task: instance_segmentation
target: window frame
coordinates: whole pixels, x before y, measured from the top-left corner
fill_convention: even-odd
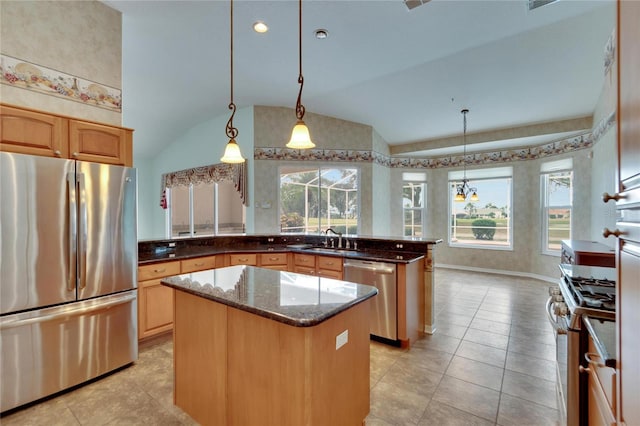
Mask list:
[[[541,231],[540,239],[541,247],[541,254],[546,255],[560,257],[561,253],[561,247],[555,249],[549,248],[549,209],[569,209],[569,240],[573,234],[573,215],[574,193],[574,174],[572,157],[566,159],[542,163],[540,173],[540,199]],[[570,194],[569,205],[549,205],[549,178],[551,175],[568,172],[570,179],[570,185],[569,192]]]
[[[214,232],[205,234],[195,234],[194,211],[194,183],[188,184],[189,208],[189,235],[173,235],[172,210],[172,188],[167,188],[166,193],[167,207],[165,210],[165,234],[167,239],[176,239],[217,236],[226,235],[236,235],[239,233],[219,233],[219,217],[218,206],[220,205],[219,198],[219,187],[220,182],[211,182],[205,184],[212,185],[213,195],[213,224]],[[242,219],[242,223],[243,229],[246,229],[246,207],[243,203],[242,208],[243,212]]]
[[[457,185],[462,183],[462,178],[465,172],[462,170],[450,171],[447,179],[448,191],[448,243],[450,247],[458,248],[481,249],[504,251],[513,251],[515,246],[515,236],[513,231],[514,225],[513,215],[514,210],[513,199],[513,167],[508,166],[504,167],[486,168],[466,170],[466,176],[470,181],[471,186],[476,186],[476,182],[504,179],[508,181],[509,189],[509,193],[507,199],[508,203],[508,213],[507,218],[508,225],[506,228],[508,239],[508,244],[487,244],[461,243],[452,239],[455,218],[453,214],[456,190]],[[480,199],[482,200],[482,194],[480,188],[478,191]],[[486,201],[480,201],[486,204]]]
[[[314,188],[317,188],[319,196],[318,203],[321,204],[326,201],[322,196],[322,170],[342,170],[344,169],[355,170],[356,176],[356,197],[357,215],[356,226],[358,231],[353,235],[357,235],[361,227],[361,187],[362,171],[359,166],[351,165],[347,166],[341,165],[324,165],[302,166],[287,164],[289,165],[282,165],[278,167],[278,206],[277,225],[280,230],[280,233],[293,235],[297,234],[312,235],[321,235],[324,229],[322,228],[336,227],[336,225],[325,224],[327,217],[321,216],[321,209],[318,209],[318,233],[307,231],[308,225],[303,225],[305,230],[298,232],[289,232],[283,231],[280,221],[283,213],[281,184],[283,169],[296,168],[301,172],[311,172],[316,171],[318,174],[318,185]],[[348,232],[348,223],[344,230]],[[352,235],[345,232],[343,235]]]
[[[427,234],[426,214],[427,210],[428,194],[428,187],[425,173],[403,173],[402,189],[401,193],[402,207],[402,232],[404,237],[417,237],[414,233],[415,227],[415,220],[412,220],[411,227],[412,233],[409,235],[406,234],[407,227],[406,220],[406,212],[418,212],[420,217],[420,226],[422,231],[421,236],[426,236]],[[422,207],[404,207],[404,189],[407,184],[420,185],[422,189]]]

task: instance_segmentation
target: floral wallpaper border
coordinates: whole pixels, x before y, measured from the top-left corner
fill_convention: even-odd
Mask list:
[[[121,90],[74,76],[9,56],[0,54],[0,83],[67,99],[118,112],[122,112],[122,94]]]
[[[432,158],[392,157],[374,151],[366,150],[350,150],[320,149],[300,150],[285,148],[254,148],[254,160],[308,161],[359,162],[372,163],[392,168],[404,168],[427,169],[462,166],[463,164],[474,165],[491,164],[525,160],[533,160],[592,147],[611,128],[616,124],[615,110],[595,125],[591,131],[567,138],[533,147],[518,149],[469,154],[465,158],[461,155]]]

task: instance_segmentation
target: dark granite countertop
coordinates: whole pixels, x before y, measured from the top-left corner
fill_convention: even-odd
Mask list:
[[[173,260],[181,260],[198,257],[229,253],[255,253],[278,252],[290,252],[346,258],[354,258],[363,260],[382,261],[397,263],[410,263],[424,257],[424,253],[420,253],[404,251],[391,251],[376,249],[355,250],[351,249],[334,249],[301,244],[288,245],[274,244],[240,244],[234,247],[222,247],[202,245],[175,247],[177,248],[165,250],[158,252],[146,251],[138,253],[138,264],[142,265]]]
[[[375,287],[326,278],[241,265],[203,271],[163,278],[161,283],[177,290],[184,291],[220,303],[296,327],[307,327],[316,325],[377,294]]]
[[[616,360],[617,356],[616,345],[616,321],[604,320],[587,316],[583,316],[583,321],[595,344],[598,354],[605,365],[612,368],[616,368]]]

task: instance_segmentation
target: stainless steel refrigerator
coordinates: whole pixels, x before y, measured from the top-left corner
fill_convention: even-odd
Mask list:
[[[137,302],[136,169],[87,162],[0,152],[0,370],[1,390],[0,413],[76,385],[137,360]]]

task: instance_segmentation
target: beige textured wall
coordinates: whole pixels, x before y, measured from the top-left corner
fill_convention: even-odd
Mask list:
[[[319,149],[372,149],[372,136],[373,130],[370,126],[307,112],[305,112],[304,120],[309,129],[312,140]],[[284,147],[290,138],[292,129],[296,122],[295,112],[292,108],[263,106],[254,106],[254,113],[255,147]]]
[[[254,176],[251,182],[254,187],[254,232],[263,233],[279,232],[279,167],[286,165],[314,165],[346,167],[355,165],[360,171],[360,189],[359,193],[361,210],[360,235],[368,235],[372,233],[374,220],[376,220],[384,225],[388,224],[388,206],[384,205],[385,209],[377,214],[371,214],[374,206],[372,192],[375,187],[373,180],[372,164],[364,163],[297,161],[254,160]],[[311,138],[319,149],[353,149],[372,150],[373,129],[369,126],[307,112],[304,119],[310,130]],[[290,108],[280,107],[254,106],[254,147],[279,147],[284,148],[290,137],[290,133],[296,120],[294,110]]]
[[[0,5],[0,51],[4,54],[75,76],[120,89],[122,88],[121,56],[122,46],[122,24],[121,13],[97,1],[2,1]],[[115,125],[122,125],[121,113],[77,102],[2,84],[0,88],[0,98],[2,102]]]

